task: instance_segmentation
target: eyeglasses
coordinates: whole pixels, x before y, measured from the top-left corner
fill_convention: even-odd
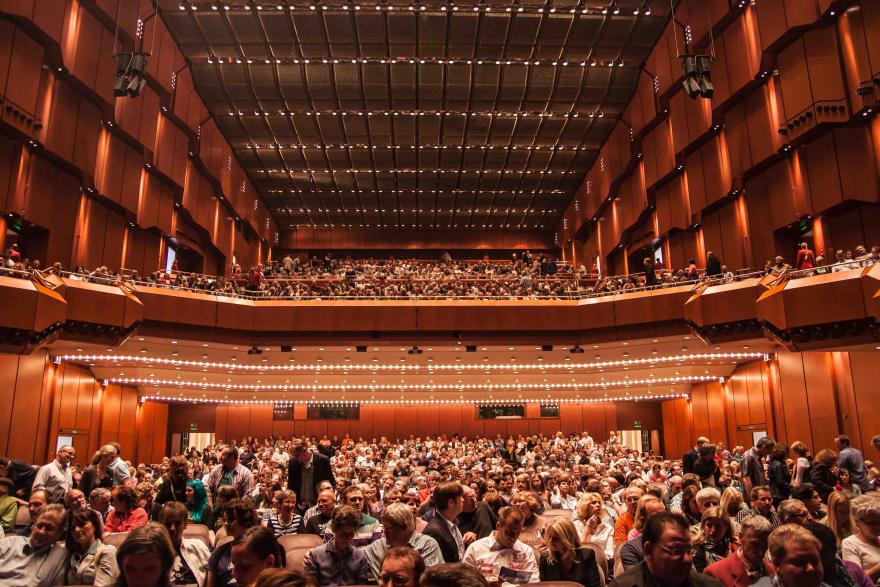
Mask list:
[[[379,576],[379,580],[381,585],[391,584],[400,587],[407,585],[409,581],[409,577],[384,573]]]
[[[695,550],[689,546],[680,546],[672,548],[660,544],[656,544],[657,547],[666,552],[670,555],[677,558],[681,558],[694,555]]]

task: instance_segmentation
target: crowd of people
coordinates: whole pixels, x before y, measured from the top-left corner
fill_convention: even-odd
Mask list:
[[[626,448],[614,433],[599,443],[588,434],[468,439],[457,435],[388,441],[345,438],[241,439],[188,450],[156,464],[130,464],[116,442],[102,447],[83,468],[72,446],[61,446],[54,460],[38,468],[17,460],[0,459],[0,576],[3,585],[246,586],[266,587],[288,585],[478,586],[566,580],[590,587],[748,587],[871,587],[880,581],[880,474],[844,434],[814,456],[802,442],[786,446],[764,436],[747,449],[698,438],[694,448],[675,460]],[[870,448],[880,454],[880,434]]]
[[[573,299],[611,294],[648,287],[670,287],[693,283],[712,282],[729,283],[747,276],[791,274],[801,276],[843,271],[868,265],[880,261],[880,246],[874,244],[869,251],[861,244],[854,250],[838,250],[831,264],[801,243],[793,266],[781,256],[767,261],[761,270],[740,269],[732,272],[711,250],[706,255],[706,268],[699,268],[694,258],[682,269],[668,269],[657,259],[645,258],[641,272],[615,276],[602,276],[598,267],[573,266],[544,255],[534,255],[527,251],[514,254],[511,260],[455,261],[446,253],[437,261],[408,259],[362,260],[333,258],[330,254],[305,260],[287,255],[280,261],[255,266],[246,271],[234,263],[230,277],[214,276],[179,271],[176,263],[167,271],[156,271],[143,276],[132,270],[118,272],[104,266],[91,270],[79,266],[67,273],[59,262],[44,269],[38,260],[23,259],[14,245],[0,259],[0,274],[24,277],[37,272],[44,276],[57,275],[104,284],[123,282],[252,298],[277,299],[487,299],[510,298],[533,299]]]

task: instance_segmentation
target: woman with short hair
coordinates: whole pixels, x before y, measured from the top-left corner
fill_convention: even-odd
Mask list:
[[[100,530],[102,526],[101,516],[95,511],[88,508],[81,508],[71,514],[69,519],[67,547],[68,553],[68,569],[65,582],[70,585],[93,585],[100,587],[112,585],[116,581],[119,571],[116,560],[117,552],[115,546],[104,544],[100,539]]]
[[[104,537],[112,533],[129,532],[149,522],[146,511],[139,504],[139,499],[135,489],[129,486],[116,486],[111,492],[111,502],[114,508],[107,516],[104,526]]]
[[[582,546],[574,525],[568,518],[558,517],[552,520],[545,530],[544,535],[546,550],[541,555],[539,561],[539,572],[541,581],[571,581],[579,583],[587,587],[600,587],[602,582],[594,551]]]
[[[613,526],[603,520],[605,512],[603,497],[598,493],[591,492],[583,494],[577,505],[576,511],[577,519],[573,521],[579,537],[582,543],[594,543],[604,551],[606,557],[609,561],[614,558]]]
[[[174,563],[175,553],[170,537],[165,527],[157,523],[148,523],[133,530],[119,548],[116,554],[116,559],[119,569],[120,575],[115,587],[145,586],[158,587],[170,587],[170,571]]]
[[[854,533],[841,541],[842,560],[856,562],[875,584],[880,580],[880,499],[872,496],[861,496],[851,501],[851,509],[854,522]]]

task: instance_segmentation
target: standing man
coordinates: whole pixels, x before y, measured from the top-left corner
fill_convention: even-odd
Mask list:
[[[303,504],[307,504],[306,508],[315,505],[317,497],[316,486],[323,481],[328,481],[335,487],[336,481],[333,475],[329,458],[321,454],[312,452],[301,440],[295,440],[291,452],[291,458],[288,465],[288,489],[294,491],[299,498],[301,509]]]
[[[861,451],[851,446],[850,439],[845,435],[840,435],[835,438],[835,446],[839,452],[838,467],[845,468],[849,471],[851,482],[859,487],[864,494],[873,489],[867,478],[864,457]]]
[[[699,437],[696,441],[696,443],[693,449],[685,453],[682,458],[682,467],[684,473],[694,473],[694,468],[700,456],[700,450],[704,444],[708,443],[709,439],[705,437]]]
[[[439,545],[445,562],[460,562],[463,558],[466,545],[463,537],[456,523],[458,516],[463,511],[464,501],[464,492],[461,484],[456,481],[439,484],[434,490],[433,498],[437,514],[433,516],[424,529],[422,533],[435,539]]]
[[[209,503],[213,508],[213,499],[220,487],[228,485],[232,486],[238,491],[238,495],[242,498],[249,497],[254,487],[254,480],[252,472],[246,467],[240,464],[238,448],[232,446],[225,446],[221,451],[219,464],[214,467],[208,475],[206,485]]]
[[[765,472],[763,460],[775,447],[775,442],[772,438],[766,437],[761,437],[754,446],[744,453],[741,465],[741,472],[744,489],[743,496],[747,502],[750,498],[754,487],[769,485]]]
[[[129,465],[120,457],[121,449],[118,443],[110,443],[100,448],[102,462],[109,472],[112,479],[114,487],[125,485],[135,488],[135,482],[131,475]]]
[[[39,468],[32,487],[32,492],[40,490],[45,491],[52,502],[62,502],[66,494],[73,486],[73,481],[70,466],[76,455],[74,447],[68,445],[64,445],[59,448],[55,460]]]

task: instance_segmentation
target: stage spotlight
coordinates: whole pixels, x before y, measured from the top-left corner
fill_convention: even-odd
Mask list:
[[[466,352],[473,353],[477,351],[477,346],[475,345],[467,345],[466,348]]]
[[[545,344],[541,346],[541,350],[544,352],[552,352],[554,348],[552,344]]]
[[[119,97],[123,97],[127,96],[134,97],[139,96],[146,84],[146,81],[143,76],[147,66],[147,55],[142,53],[121,53],[114,56],[117,64],[116,71],[117,80],[114,86],[114,96]]]
[[[423,353],[423,352],[418,346],[414,345],[411,349],[406,352],[411,355],[419,355]]]
[[[687,95],[692,99],[701,98],[711,99],[714,95],[714,87],[711,81],[711,67],[714,60],[712,56],[708,55],[696,55],[691,54],[681,56],[682,62],[683,74],[684,78],[682,82],[683,88]]]
[[[570,353],[575,354],[582,354],[584,353],[584,349],[583,349],[578,345],[574,345],[569,351]]]
[[[247,352],[248,355],[258,355],[262,354],[263,351],[259,348],[255,346],[252,346]]]
[[[688,97],[695,99],[700,97],[701,88],[699,83],[696,79],[691,77],[686,77],[682,82],[683,87]]]
[[[363,345],[360,345],[356,346],[356,352],[360,353],[364,353],[367,352],[367,346]]]

